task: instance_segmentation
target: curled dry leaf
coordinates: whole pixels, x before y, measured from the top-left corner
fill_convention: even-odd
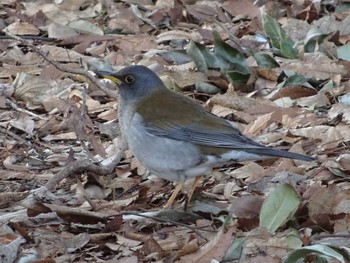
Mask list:
[[[39,35],[40,32],[38,28],[35,26],[26,22],[14,22],[4,29],[6,31],[14,35],[20,35],[18,36],[29,35],[35,35],[33,36]]]

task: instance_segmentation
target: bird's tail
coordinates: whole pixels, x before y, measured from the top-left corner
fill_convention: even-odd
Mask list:
[[[310,156],[305,155],[291,152],[275,149],[271,148],[263,147],[262,148],[250,149],[246,149],[247,152],[253,153],[255,154],[273,157],[278,157],[294,159],[306,161],[311,161],[315,160],[315,158]]]

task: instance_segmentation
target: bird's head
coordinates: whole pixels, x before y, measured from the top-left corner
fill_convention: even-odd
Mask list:
[[[126,67],[117,72],[105,71],[94,71],[99,76],[108,79],[115,83],[119,87],[121,97],[126,101],[139,100],[152,94],[156,93],[156,92],[165,88],[163,83],[159,77],[151,70],[144,66],[138,65]]]

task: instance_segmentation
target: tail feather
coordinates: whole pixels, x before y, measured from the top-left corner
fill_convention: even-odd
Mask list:
[[[315,158],[310,156],[305,155],[291,152],[276,149],[264,147],[262,148],[250,149],[246,149],[246,151],[252,153],[265,156],[278,157],[294,159],[306,161],[311,161],[315,160]]]

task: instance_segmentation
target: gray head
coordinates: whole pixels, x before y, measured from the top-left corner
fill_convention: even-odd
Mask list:
[[[111,80],[117,84],[119,88],[121,97],[126,101],[131,100],[137,100],[149,95],[154,91],[165,88],[163,83],[159,77],[150,69],[144,66],[138,65],[126,67],[117,72],[96,71],[95,73],[100,76]]]

